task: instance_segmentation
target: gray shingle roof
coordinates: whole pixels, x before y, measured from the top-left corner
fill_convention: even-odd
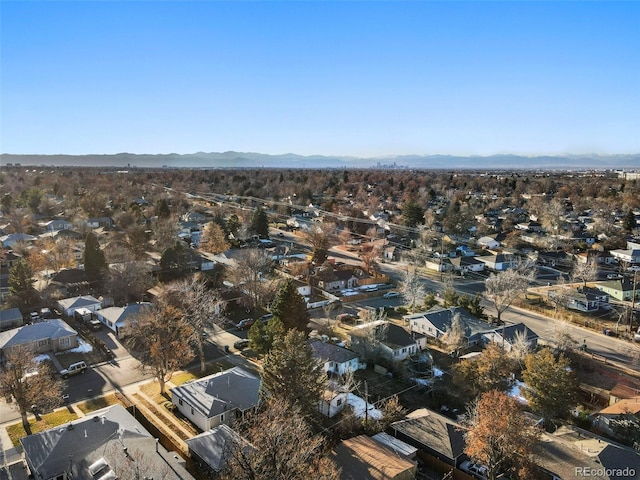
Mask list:
[[[90,305],[101,304],[101,301],[90,295],[74,297],[59,300],[58,303],[63,309],[77,308],[81,308],[86,307]]]
[[[317,340],[310,343],[312,349],[315,357],[325,362],[328,361],[332,361],[338,363],[343,363],[354,359],[359,356],[354,352],[345,348],[329,343]]]
[[[186,383],[170,390],[173,395],[183,399],[190,405],[210,419],[222,413],[236,409],[243,411],[256,406],[259,401],[259,392],[261,380],[239,367],[234,367],[228,370],[206,377]]]
[[[61,319],[52,319],[46,321],[20,327],[9,330],[4,332],[0,332],[0,350],[11,346],[29,343],[39,340],[48,339],[53,339],[77,335],[77,332]]]
[[[464,453],[465,443],[464,437],[465,431],[461,426],[452,420],[428,409],[421,409],[410,414],[407,419],[396,422],[391,425],[392,429],[402,433],[408,437],[438,453],[447,457],[453,460],[460,456]]]
[[[210,467],[218,473],[225,467],[227,458],[234,446],[238,444],[247,443],[241,436],[227,425],[223,424],[208,431],[186,440],[189,449],[193,452]]]
[[[22,320],[22,314],[18,308],[10,308],[12,309],[0,310],[0,324],[4,322],[10,322],[18,320]]]
[[[170,478],[193,479],[191,475],[167,455],[165,450],[160,447],[156,454],[156,442],[152,435],[120,405],[114,405],[68,424],[25,437],[20,439],[27,461],[34,473],[41,473],[43,479],[54,478],[69,471],[75,480],[92,480],[100,476],[93,476],[88,469],[90,465],[102,458],[108,466],[100,474],[106,473],[109,468],[121,478],[127,478],[127,471],[118,467],[131,462],[137,456],[143,455],[145,475],[160,478],[167,467],[167,463],[172,463],[171,468],[176,475]],[[131,456],[125,456],[124,447]]]

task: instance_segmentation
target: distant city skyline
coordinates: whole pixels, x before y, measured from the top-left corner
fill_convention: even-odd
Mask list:
[[[464,155],[637,154],[640,150],[640,2],[608,1],[578,2],[469,2],[447,1],[297,2],[149,1],[117,2],[2,1],[1,16],[0,151],[8,154],[73,154],[238,152],[367,157],[444,154]]]

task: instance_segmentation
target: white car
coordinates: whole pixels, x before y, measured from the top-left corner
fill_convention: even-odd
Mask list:
[[[400,296],[400,293],[395,291],[392,291],[388,292],[383,295],[383,298],[395,298]]]

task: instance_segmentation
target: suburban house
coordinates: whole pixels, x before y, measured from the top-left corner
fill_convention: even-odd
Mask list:
[[[30,243],[36,240],[35,236],[23,233],[12,233],[7,235],[0,237],[0,241],[4,247],[8,248],[12,248],[16,243]]]
[[[54,219],[49,221],[42,224],[43,228],[48,232],[63,230],[71,230],[73,226],[72,223],[64,219]]]
[[[417,460],[417,453],[418,449],[384,432],[380,432],[370,437],[377,442],[392,449],[398,454],[410,460]]]
[[[517,341],[520,338],[524,339],[531,350],[533,350],[537,347],[538,335],[521,322],[517,324],[505,325],[490,332],[487,332],[482,335],[483,339],[486,343],[494,342],[503,347],[505,351],[509,352]]]
[[[597,311],[604,306],[609,305],[609,295],[602,291],[596,288],[586,287],[579,287],[576,289],[570,289],[565,302],[566,308],[577,310],[583,312],[593,312]],[[549,290],[548,295],[551,299],[557,294],[554,290]]]
[[[15,264],[19,260],[23,258],[22,256],[17,254],[11,250],[4,250],[4,255],[0,257],[0,269],[3,275],[11,269]]]
[[[632,241],[627,241],[627,249],[623,249],[611,250],[610,253],[611,255],[624,264],[640,264],[640,240],[635,239]]]
[[[20,442],[24,451],[24,459],[33,477],[40,480],[62,480],[66,479],[85,480],[105,480],[142,478],[137,475],[139,465],[146,478],[166,478],[167,472],[173,471],[171,478],[179,478],[185,480],[194,480],[186,470],[184,461],[172,452],[168,452],[124,407],[116,404],[64,425],[23,437]]]
[[[205,431],[222,424],[232,425],[236,417],[257,406],[259,402],[260,379],[239,367],[234,367],[225,371],[199,379],[191,381],[170,390],[172,401],[176,408],[195,425],[203,431]]]
[[[25,347],[35,354],[64,351],[78,346],[78,336],[77,332],[61,319],[52,319],[32,324],[23,326],[2,332],[0,332],[0,362],[3,361],[5,356],[14,349]]]
[[[539,233],[543,231],[543,227],[542,227],[541,223],[540,223],[536,221],[527,221],[529,222],[525,222],[519,223],[515,225],[515,229],[521,230],[529,232],[534,232]]]
[[[500,247],[501,245],[500,241],[497,240],[497,233],[493,235],[486,236],[480,237],[477,241],[477,245],[483,248],[490,249],[495,249]]]
[[[569,426],[562,426],[552,434],[543,432],[539,447],[534,459],[535,463],[546,470],[552,479],[571,479],[588,477],[601,480],[620,480],[624,478],[637,478],[638,469],[634,466],[640,465],[640,452],[609,442],[605,439],[591,434],[583,430],[577,430]],[[591,472],[591,475],[578,475],[578,472]],[[614,473],[621,472],[621,476]],[[632,474],[630,470],[636,470]],[[613,473],[607,475],[607,471]]]
[[[403,316],[403,318],[408,324],[411,331],[415,333],[422,334],[440,340],[451,327],[453,319],[458,314],[461,320],[465,333],[465,337],[469,345],[477,344],[482,340],[482,336],[485,332],[492,331],[495,327],[488,323],[478,319],[462,307],[451,307],[447,309],[437,306],[427,311]]]
[[[462,273],[475,272],[482,272],[485,268],[485,263],[472,256],[460,256],[462,257],[451,258],[449,261],[452,266],[454,271]]]
[[[405,359],[411,355],[417,353],[421,350],[421,346],[426,346],[426,342],[422,335],[415,336],[403,328],[395,324],[382,320],[372,322],[355,326],[350,332],[351,338],[351,347],[360,353],[367,352],[372,348],[371,343],[372,329],[379,333],[375,334],[379,343],[378,347],[382,355],[394,361],[400,361]]]
[[[474,257],[478,260],[484,263],[487,269],[494,271],[504,271],[513,268],[517,266],[519,262],[518,258],[513,255],[501,253],[493,255],[486,256],[482,256]]]
[[[345,373],[356,371],[359,367],[358,354],[345,348],[328,342],[324,342],[320,340],[316,340],[309,343],[313,351],[313,356],[322,362],[324,371],[330,374],[344,375]]]
[[[87,226],[90,228],[96,229],[101,227],[106,228],[112,228],[114,224],[113,219],[109,217],[95,217],[91,218],[88,218],[86,222]]]
[[[635,417],[635,428],[640,428],[640,396],[635,398],[623,399],[618,401],[612,405],[610,405],[594,414],[596,425],[609,435],[615,437],[617,433],[615,427],[617,422],[632,421]]]
[[[221,424],[214,428],[189,439],[185,441],[188,447],[190,456],[202,468],[214,477],[222,472],[226,466],[228,457],[231,450],[237,445],[245,443],[249,449],[251,445],[236,432],[226,424]]]
[[[0,310],[0,331],[9,330],[23,325],[23,318],[21,313],[18,308],[10,308],[12,309]]]
[[[453,420],[431,410],[424,408],[408,414],[405,419],[391,424],[390,429],[391,435],[417,448],[430,456],[432,460],[428,464],[443,473],[450,470],[450,466],[457,467],[466,457],[464,453],[465,443],[464,437],[465,431],[463,427]]]
[[[57,302],[58,309],[68,317],[73,317],[76,310],[80,308],[84,308],[94,312],[102,308],[102,302],[91,295],[84,296],[80,296],[62,299]]]
[[[84,270],[72,268],[74,269],[64,269],[56,273],[50,277],[49,282],[44,291],[51,293],[58,292],[65,297],[82,295],[86,292],[89,292],[89,284]]]
[[[625,301],[632,301],[634,293],[635,292],[636,299],[640,298],[640,288],[636,285],[634,289],[634,282],[629,278],[625,277],[619,279],[600,282],[596,283],[596,288],[600,290],[616,300]]]
[[[325,268],[318,275],[318,287],[326,291],[333,291],[356,287],[359,283],[359,280],[352,270],[347,269],[343,270],[333,270]]]
[[[129,320],[134,317],[145,313],[150,310],[152,306],[151,303],[145,302],[130,304],[123,307],[109,307],[96,312],[95,315],[98,320],[118,335],[122,334],[122,329],[126,327]]]
[[[342,441],[338,444],[330,456],[341,470],[340,480],[414,480],[417,470],[417,463],[399,455],[392,449],[378,442],[365,434]]]

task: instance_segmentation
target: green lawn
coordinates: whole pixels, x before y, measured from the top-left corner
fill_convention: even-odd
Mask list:
[[[120,400],[117,395],[112,393],[106,396],[101,397],[92,399],[78,404],[78,407],[85,415],[97,410],[113,405],[118,404],[122,405],[126,407]]]
[[[77,419],[77,415],[68,411],[66,408],[63,408],[48,414],[42,415],[40,421],[36,421],[35,418],[30,418],[29,423],[33,434],[58,426],[62,425]],[[19,446],[19,439],[25,437],[26,433],[21,422],[7,426],[6,430],[14,446]]]

